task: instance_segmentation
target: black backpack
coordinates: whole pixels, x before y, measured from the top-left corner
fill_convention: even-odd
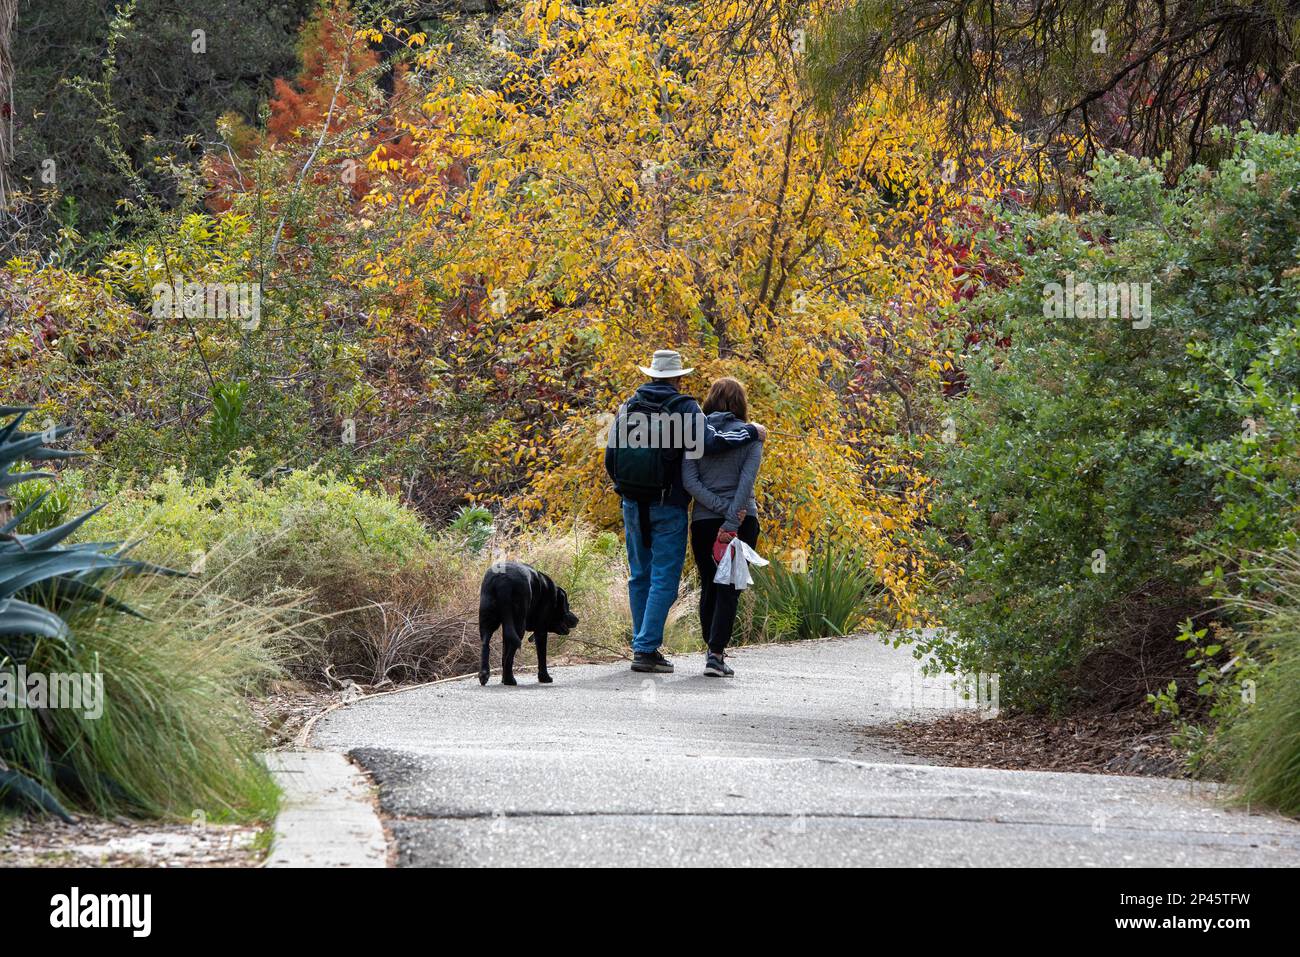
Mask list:
[[[639,426],[633,416],[654,416],[672,413],[691,399],[688,395],[676,394],[659,404],[636,395],[620,408],[608,443],[613,450],[610,472],[617,492],[627,499],[645,503],[662,502],[672,484],[675,463],[681,456],[681,429],[676,432],[676,443],[665,418],[651,418]],[[625,438],[635,440],[622,445]]]

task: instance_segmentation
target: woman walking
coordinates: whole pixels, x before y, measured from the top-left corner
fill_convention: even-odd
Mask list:
[[[752,548],[757,544],[759,525],[753,488],[761,463],[763,443],[755,442],[700,458],[685,458],[682,467],[683,487],[695,499],[691,525],[692,550],[701,580],[700,612],[703,636],[708,649],[704,675],[721,677],[735,674],[725,660],[725,650],[731,639],[740,592],[729,584],[716,584],[715,543],[727,544],[736,536]],[[701,407],[712,427],[722,434],[743,428],[749,415],[745,387],[735,378],[725,377],[714,381]]]

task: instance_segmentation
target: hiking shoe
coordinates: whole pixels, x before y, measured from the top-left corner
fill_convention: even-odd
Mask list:
[[[675,670],[673,666],[659,651],[647,653],[635,653],[633,659],[631,670],[635,672],[662,673],[671,673]]]
[[[734,676],[734,670],[727,665],[725,661],[725,656],[708,653],[704,670],[704,675],[716,677],[729,677]]]

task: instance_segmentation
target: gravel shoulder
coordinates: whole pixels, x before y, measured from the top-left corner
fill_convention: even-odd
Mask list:
[[[0,862],[6,867],[259,867],[266,854],[265,830],[251,826],[208,824],[204,826],[83,817],[68,825],[55,819],[13,816],[0,819]]]

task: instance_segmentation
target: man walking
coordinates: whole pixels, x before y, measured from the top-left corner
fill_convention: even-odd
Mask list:
[[[630,575],[628,588],[633,624],[633,672],[671,673],[674,667],[660,652],[667,615],[678,594],[687,545],[689,495],[682,486],[681,469],[683,458],[713,454],[766,438],[764,427],[750,422],[721,432],[711,427],[695,399],[680,392],[682,379],[695,370],[683,367],[682,357],[674,350],[657,350],[649,367],[638,367],[649,378],[620,409],[606,445],[605,466],[623,500],[622,508]]]

